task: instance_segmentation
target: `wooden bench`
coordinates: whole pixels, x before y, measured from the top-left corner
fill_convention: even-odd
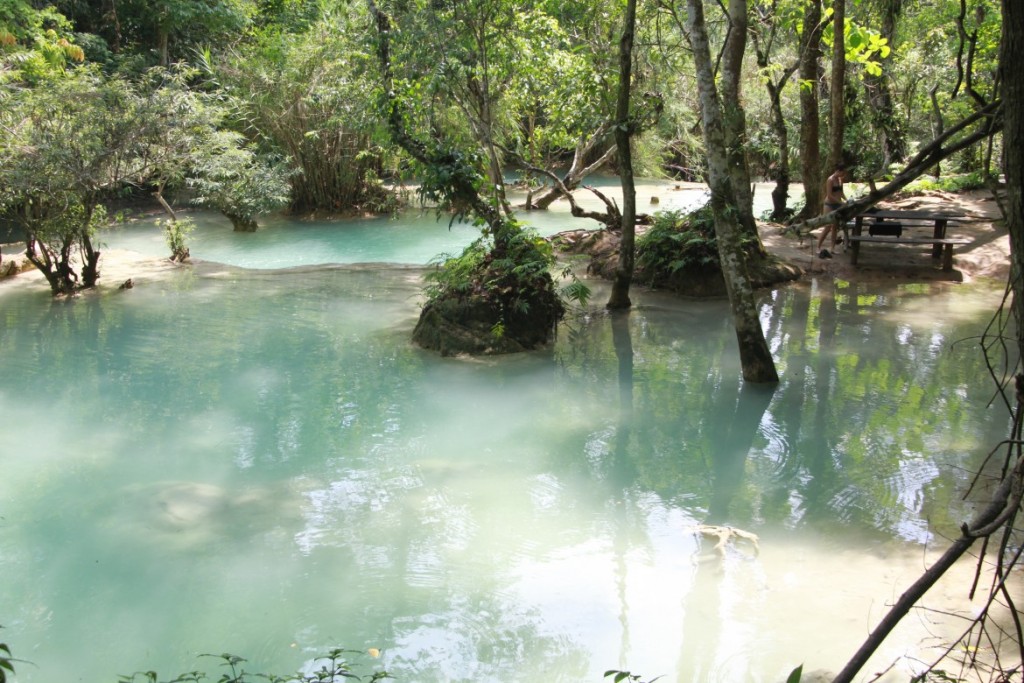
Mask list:
[[[851,255],[850,263],[855,266],[858,260],[860,243],[893,244],[924,245],[933,246],[935,250],[942,249],[942,270],[947,271],[952,270],[952,254],[954,246],[970,244],[971,240],[963,238],[906,237],[898,237],[859,235],[851,235],[845,238],[849,240]]]

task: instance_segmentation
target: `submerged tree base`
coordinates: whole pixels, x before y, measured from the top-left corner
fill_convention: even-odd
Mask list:
[[[527,295],[520,291],[519,298],[527,303],[526,310],[508,311],[502,303],[485,296],[454,296],[435,298],[425,305],[413,334],[412,341],[423,348],[437,351],[444,356],[465,354],[474,355],[506,354],[533,350],[544,346],[553,340],[557,324],[565,310],[551,286]]]

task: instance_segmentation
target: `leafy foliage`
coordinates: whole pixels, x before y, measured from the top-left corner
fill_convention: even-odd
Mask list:
[[[913,194],[917,192],[937,191],[950,192],[959,192],[963,191],[981,189],[986,187],[986,178],[983,172],[974,172],[965,174],[949,175],[940,178],[922,177],[910,184],[902,192],[906,194]]]
[[[105,216],[103,204],[134,188],[149,188],[161,200],[164,188],[180,186],[198,173],[210,189],[224,192],[203,196],[224,209],[250,213],[279,201],[279,187],[242,143],[241,136],[217,133],[226,111],[215,98],[187,87],[192,71],[153,69],[137,80],[105,76],[94,68],[79,68],[45,87],[16,89],[0,112],[0,124],[7,134],[0,136],[0,210],[18,223],[28,235],[29,259],[46,275],[54,294],[67,294],[97,284],[99,254],[92,241]],[[231,170],[243,177],[239,186],[227,188]]]
[[[670,274],[685,268],[717,268],[719,259],[712,212],[709,204],[689,214],[676,210],[655,213],[653,225],[637,240],[637,268],[645,274],[648,279],[655,277],[656,272]]]
[[[17,84],[35,86],[63,76],[67,67],[84,61],[85,53],[73,34],[73,25],[67,18],[52,7],[37,10],[30,4],[21,0],[9,0],[0,5],[0,86],[7,84]]]
[[[460,255],[442,257],[427,276],[428,286],[426,292],[429,299],[479,297],[496,303],[509,310],[525,311],[529,305],[525,294],[550,284],[550,269],[554,262],[553,251],[549,243],[534,231],[518,227],[511,232],[502,254],[497,255],[489,237],[485,235],[471,243]]]
[[[8,674],[13,675],[15,671],[11,651],[8,645],[4,643],[0,643],[0,683],[6,683]]]
[[[290,200],[293,210],[306,212],[373,211],[392,209],[391,193],[378,182],[386,162],[384,126],[376,107],[376,88],[368,70],[369,56],[362,40],[361,7],[354,5],[321,12],[315,22],[289,33],[277,25],[268,25],[239,47],[204,60],[211,84],[230,96],[235,127],[256,143],[261,152],[273,154],[289,167]]]
[[[198,192],[191,200],[196,205],[209,207],[221,212],[231,220],[236,230],[245,231],[256,230],[256,216],[285,207],[289,200],[288,172],[278,163],[269,163],[250,145],[246,145],[242,136],[232,131],[218,131],[211,135],[209,143],[202,148],[193,166],[194,174],[187,183]]]
[[[626,681],[629,683],[644,683],[641,675],[635,674],[629,671],[613,670],[609,670],[604,673],[604,678],[612,678],[612,683],[622,683],[622,681]],[[661,676],[659,676],[646,682],[647,683],[653,683],[661,678]]]
[[[225,653],[217,655],[205,654],[200,656],[219,660],[224,671],[215,679],[219,683],[254,683],[260,680],[265,680],[274,683],[323,683],[343,680],[368,681],[372,683],[392,678],[385,670],[377,670],[361,676],[355,673],[355,668],[351,658],[355,655],[369,655],[375,658],[379,656],[379,652],[375,649],[365,652],[358,650],[334,648],[323,657],[315,659],[314,663],[321,662],[320,667],[310,673],[298,673],[284,676],[272,674],[246,672],[244,668],[245,659],[236,655]],[[119,683],[196,683],[210,679],[206,672],[197,670],[181,674],[172,679],[161,681],[156,671],[142,671],[119,676]]]
[[[193,231],[195,226],[193,221],[187,218],[183,219],[166,218],[157,220],[157,225],[163,229],[168,246],[171,252],[171,261],[184,262],[189,258],[190,254],[187,244],[187,237]]]

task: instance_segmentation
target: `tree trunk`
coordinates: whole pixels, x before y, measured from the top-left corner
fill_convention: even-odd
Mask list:
[[[744,380],[757,383],[778,383],[778,375],[761,327],[753,290],[747,273],[740,226],[737,221],[733,181],[728,166],[729,162],[721,106],[716,88],[704,15],[703,0],[687,0],[687,26],[694,56],[705,146],[707,155],[711,202],[721,265],[735,325]]]
[[[256,232],[258,229],[258,224],[256,220],[249,216],[242,216],[231,214],[224,214],[231,221],[234,232]]]
[[[765,77],[765,84],[769,97],[771,117],[770,124],[777,141],[779,149],[779,162],[774,174],[776,185],[771,194],[773,205],[771,219],[775,221],[785,221],[789,216],[788,201],[791,176],[788,131],[781,101],[781,92],[799,66],[798,62],[784,70],[776,81],[772,75]],[[761,13],[759,28],[751,33],[755,49],[757,65],[765,74],[770,74],[769,66],[770,54],[778,29],[778,19],[773,5],[768,13]],[[767,35],[761,32],[767,28]]]
[[[942,111],[937,98],[937,94],[939,87],[936,83],[931,89],[929,93],[932,106],[932,118],[933,138],[940,138],[944,133],[944,121]],[[937,162],[934,167],[933,176],[938,179],[941,175],[941,164]]]
[[[769,82],[768,87],[770,97],[771,113],[771,123],[780,148],[779,166],[776,173],[776,186],[771,192],[773,207],[771,218],[776,221],[784,221],[788,216],[788,203],[790,178],[790,164],[788,144],[788,132],[781,104],[781,82],[777,87]]]
[[[608,126],[604,123],[593,134],[577,143],[572,164],[562,180],[562,186],[571,191],[579,187],[585,177],[605,164],[616,150],[615,144],[607,150],[594,162],[586,165],[586,159],[588,155],[598,142],[602,140],[607,132]],[[545,192],[534,202],[531,208],[542,210],[547,209],[555,201],[564,195],[561,188],[556,185]]]
[[[630,96],[632,57],[635,26],[636,0],[627,0],[622,37],[620,41],[619,64],[619,81],[617,99],[615,137],[618,153],[620,181],[623,193],[623,205],[621,219],[621,238],[618,262],[607,307],[611,309],[622,309],[630,307],[629,289],[634,269],[635,251],[636,197],[630,141],[634,125],[630,118]]]
[[[169,52],[168,48],[169,38],[169,33],[165,28],[161,27],[158,30],[157,42],[158,62],[160,66],[165,67],[169,65]]]
[[[896,108],[890,80],[885,73],[878,76],[866,74],[864,80],[874,126],[882,133],[883,159],[877,173],[885,173],[891,164],[903,162],[907,153],[907,143]],[[883,3],[880,33],[888,42],[895,52],[895,38],[898,19],[902,12],[902,0],[887,0]]]
[[[83,234],[81,238],[81,250],[83,262],[82,269],[82,288],[88,288],[96,286],[100,276],[98,265],[100,257],[100,251],[94,248],[91,240],[87,234]]]
[[[821,40],[821,0],[808,0],[805,6],[803,30],[801,40],[799,69],[801,118],[800,133],[801,161],[801,172],[805,198],[805,205],[799,216],[804,219],[819,214],[823,206],[822,183],[819,142],[820,124],[818,105],[818,86],[820,74]]]
[[[1024,355],[1024,148],[1019,142],[1024,139],[1024,69],[1019,68],[1024,62],[1024,4],[1017,0],[1002,0],[1003,20],[1003,32],[1000,56],[1004,119],[1003,126],[1003,163],[1007,189],[1005,204],[1006,222],[1010,237],[1011,251],[1013,300],[1018,328],[1018,346]]]
[[[745,115],[741,102],[740,87],[742,76],[742,64],[748,33],[747,0],[729,0],[728,9],[729,28],[724,45],[721,66],[721,100],[724,118],[723,123],[729,171],[732,177],[733,189],[735,193],[740,225],[744,235],[755,240],[759,254],[763,257],[767,253],[761,243],[753,213],[753,195],[745,144],[746,140]]]
[[[844,163],[844,140],[845,124],[844,97],[846,68],[845,47],[845,14],[846,0],[833,0],[833,41],[832,72],[830,96],[831,111],[830,122],[830,154],[829,173],[839,165]]]

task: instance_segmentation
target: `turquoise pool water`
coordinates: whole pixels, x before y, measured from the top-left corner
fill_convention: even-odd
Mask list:
[[[986,452],[1007,433],[1007,410],[989,401],[994,391],[975,341],[1001,297],[998,288],[936,284],[871,286],[823,280],[770,292],[761,300],[763,322],[783,379],[773,394],[742,386],[726,304],[638,291],[636,308],[623,320],[603,312],[604,286],[595,282],[594,306],[568,315],[551,350],[502,358],[443,360],[408,343],[420,307],[421,266],[288,264],[288,270],[225,268],[207,261],[118,292],[111,289],[55,303],[43,287],[0,288],[0,622],[19,663],[17,681],[116,681],[118,675],[154,668],[165,678],[212,663],[199,654],[229,652],[246,657],[248,670],[288,674],[336,646],[382,652],[359,660],[359,667],[385,666],[399,681],[597,681],[611,667],[682,681],[781,681],[793,666],[839,668],[883,608],[921,568],[926,546],[936,549],[971,510],[958,495]],[[304,222],[249,236],[200,224],[195,252],[238,251],[223,260],[281,266],[281,251],[333,255],[349,237]],[[739,541],[719,555],[698,524],[729,524],[759,535],[759,552]],[[918,622],[883,650],[883,666],[928,634]],[[359,242],[381,262],[402,260],[411,238],[390,251]],[[963,592],[956,585],[934,596],[940,606],[951,607]],[[391,223],[353,226],[390,240]]]

